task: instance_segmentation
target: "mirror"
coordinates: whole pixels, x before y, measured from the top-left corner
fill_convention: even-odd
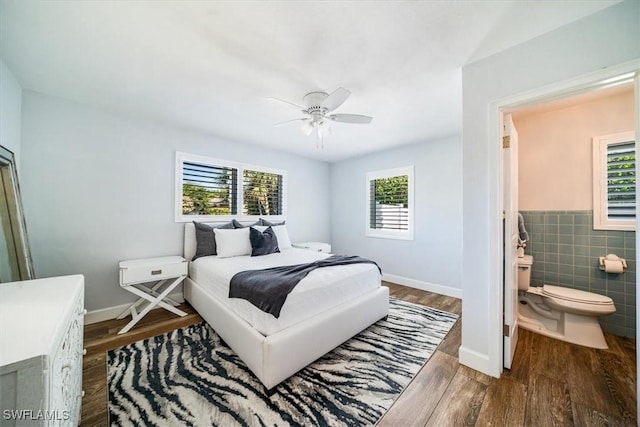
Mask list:
[[[28,242],[26,226],[21,201],[14,153],[0,145],[0,283],[32,279],[34,278],[32,262]]]

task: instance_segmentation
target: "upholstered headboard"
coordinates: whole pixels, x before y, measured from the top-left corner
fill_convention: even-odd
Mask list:
[[[187,222],[189,223],[185,223],[184,233],[184,237],[183,256],[187,261],[191,261],[196,252],[196,244],[195,227],[192,222]]]

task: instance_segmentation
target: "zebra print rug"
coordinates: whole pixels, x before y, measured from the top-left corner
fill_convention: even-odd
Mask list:
[[[231,349],[221,342],[216,333],[205,323],[190,326],[108,352],[109,424],[116,426],[231,426],[279,426],[283,425],[350,426],[372,425],[380,418],[428,359],[456,321],[458,315],[391,298],[388,319],[379,321],[279,385],[277,393],[270,398],[265,395],[263,386]]]

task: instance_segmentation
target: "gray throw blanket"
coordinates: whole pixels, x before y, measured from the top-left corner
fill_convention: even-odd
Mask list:
[[[375,265],[381,273],[380,267],[374,261],[356,256],[333,255],[325,259],[306,264],[274,267],[266,269],[242,271],[234,275],[230,282],[229,298],[240,298],[245,299],[264,312],[272,314],[275,318],[279,318],[281,309],[288,295],[302,279],[306,277],[309,273],[317,268],[362,263],[370,263]]]

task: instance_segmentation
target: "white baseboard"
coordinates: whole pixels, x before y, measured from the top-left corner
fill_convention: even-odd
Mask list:
[[[112,307],[91,311],[86,314],[84,320],[84,324],[90,324],[113,319],[117,318],[125,309],[131,305],[134,301],[128,303]],[[184,302],[183,292],[180,292],[169,295],[171,299],[179,303]],[[152,309],[161,308],[157,306]]]
[[[466,366],[490,376],[498,378],[500,377],[500,372],[496,373],[491,372],[490,365],[490,361],[488,355],[476,352],[465,347],[461,346],[459,349],[459,363]]]
[[[455,288],[431,283],[409,278],[383,273],[382,280],[406,286],[443,295],[462,299],[462,289]]]

